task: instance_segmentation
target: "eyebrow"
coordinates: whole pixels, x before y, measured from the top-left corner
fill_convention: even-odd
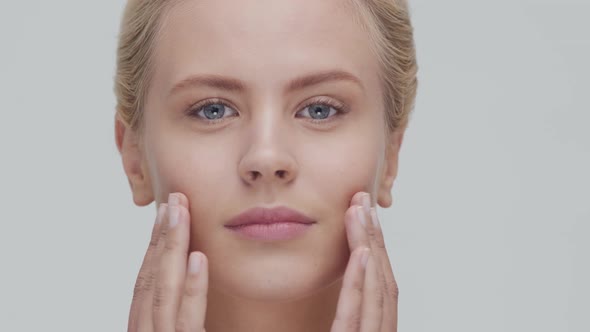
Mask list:
[[[181,90],[192,87],[205,86],[216,89],[234,92],[245,92],[246,86],[242,81],[232,78],[211,74],[209,75],[201,75],[191,76],[181,81],[173,86],[169,93],[171,95]],[[296,78],[288,83],[285,89],[285,93],[306,88],[328,82],[341,81],[348,81],[356,84],[365,89],[360,79],[348,72],[341,70],[329,70],[311,74]]]

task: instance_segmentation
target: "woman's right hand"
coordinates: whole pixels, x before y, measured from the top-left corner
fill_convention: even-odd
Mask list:
[[[205,319],[207,299],[208,279],[208,264],[206,256],[200,252],[191,252],[187,262],[190,233],[190,220],[187,197],[180,193],[171,193],[167,202],[160,204],[152,233],[151,240],[138,275],[134,290],[129,317],[128,332],[169,332],[180,331],[201,332],[205,331]]]

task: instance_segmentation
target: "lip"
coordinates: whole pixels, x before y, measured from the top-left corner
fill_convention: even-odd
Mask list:
[[[230,228],[249,225],[258,224],[292,223],[307,224],[312,224],[316,222],[302,213],[286,207],[277,207],[272,209],[260,207],[256,207],[248,210],[232,218],[225,226]]]
[[[314,220],[297,211],[284,207],[279,207],[271,209],[263,208],[259,207],[245,211],[231,219],[225,226],[228,229],[242,237],[250,240],[265,241],[283,241],[295,238],[305,233],[315,222]]]

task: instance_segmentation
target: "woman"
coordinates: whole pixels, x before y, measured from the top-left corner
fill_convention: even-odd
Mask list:
[[[314,1],[288,0],[181,0],[133,0],[127,4],[121,27],[115,89],[117,97],[116,140],[136,205],[145,206],[155,200],[158,211],[152,239],[138,277],[130,312],[129,331],[395,331],[397,323],[397,287],[378,224],[375,204],[388,208],[392,203],[391,190],[397,174],[399,150],[415,97],[417,69],[412,30],[406,3],[400,0],[336,0]]]

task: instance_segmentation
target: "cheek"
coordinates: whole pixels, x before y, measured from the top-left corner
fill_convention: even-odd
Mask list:
[[[232,167],[235,163],[231,158],[235,153],[228,151],[232,147],[219,141],[207,142],[195,137],[185,137],[180,134],[158,138],[151,147],[152,157],[150,161],[153,185],[157,198],[162,202],[166,202],[168,194],[172,192],[180,192],[186,195],[189,201],[191,211],[204,211],[198,205],[211,207],[216,205],[215,201],[224,196],[221,190],[235,172]],[[220,154],[220,150],[226,151]]]
[[[377,140],[369,139],[359,140],[358,134],[338,139],[321,146],[310,144],[302,154],[305,158],[303,164],[306,168],[301,170],[306,178],[304,181],[314,186],[312,191],[321,192],[323,197],[335,203],[334,207],[341,211],[345,211],[348,207],[352,196],[359,191],[373,192],[378,167],[379,145]]]

